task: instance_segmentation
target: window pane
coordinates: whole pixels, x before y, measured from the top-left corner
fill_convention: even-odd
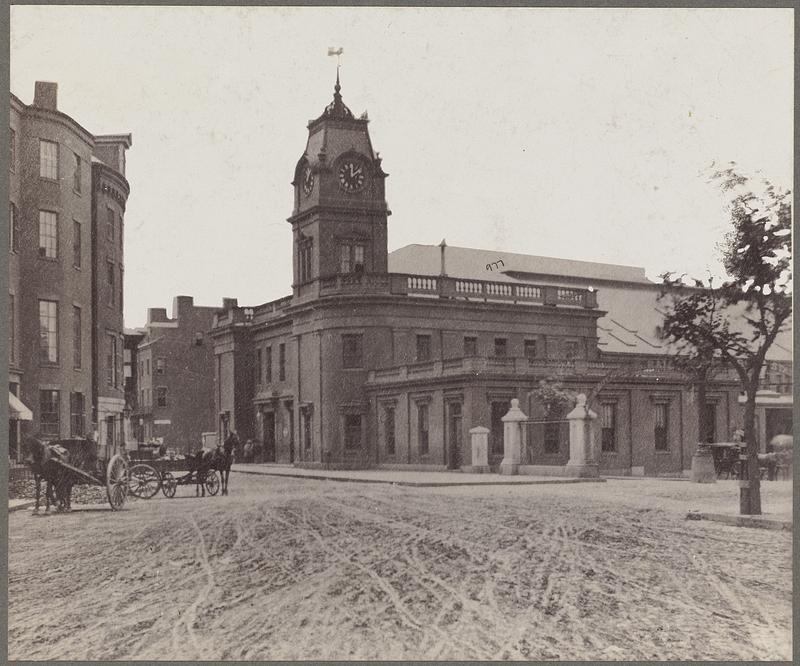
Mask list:
[[[420,404],[418,407],[418,434],[419,450],[421,455],[427,454],[429,450],[429,435],[428,412],[428,404]]]
[[[115,268],[113,262],[107,262],[108,298],[108,302],[111,306],[115,303],[116,297],[116,289]]]
[[[613,403],[604,403],[600,405],[601,427],[601,450],[609,452],[616,450],[615,432],[616,424],[616,405]]]
[[[345,368],[359,368],[363,366],[363,343],[361,334],[344,334],[342,337],[342,366]]]
[[[347,414],[344,418],[345,423],[344,432],[345,441],[344,444],[346,449],[357,449],[361,447],[361,415]]]
[[[340,273],[347,273],[351,272],[352,268],[351,259],[351,246],[344,244],[340,246]]]
[[[431,335],[417,335],[416,340],[416,362],[425,362],[430,360],[431,356]]]
[[[157,387],[157,406],[162,407],[167,407],[167,387]]]
[[[73,221],[73,265],[76,267],[81,267],[82,255],[81,224],[77,221]]]
[[[74,368],[81,368],[82,364],[82,331],[81,308],[73,305],[73,364]]]
[[[60,434],[60,423],[59,419],[60,403],[60,395],[58,390],[40,390],[40,430],[43,435],[57,438]]]
[[[107,208],[107,237],[109,241],[114,241],[115,235],[115,217],[114,212],[111,208]]]
[[[73,189],[77,192],[81,192],[81,158],[77,154],[73,154],[74,161],[73,162],[73,166],[74,170],[73,175]]]
[[[84,403],[84,397],[82,393],[72,393],[70,396],[70,411],[71,435],[74,437],[80,437],[85,434]]]
[[[58,144],[50,141],[40,140],[40,177],[57,180],[58,176]]]
[[[495,338],[495,356],[502,357],[506,356],[507,352],[507,340],[503,338]]]
[[[668,450],[668,439],[667,435],[668,429],[668,405],[664,403],[655,404],[654,425],[654,432],[655,450]]]
[[[391,456],[395,454],[395,411],[393,407],[389,407],[385,409],[384,418],[384,434],[386,454]]]
[[[473,337],[464,337],[464,356],[467,357],[475,356],[477,353],[477,338]]]
[[[19,222],[17,206],[12,202],[10,205],[10,221],[9,228],[10,234],[9,247],[12,252],[19,252]]]
[[[39,211],[39,256],[50,258],[57,258],[57,214],[50,211]]]
[[[47,363],[58,363],[58,302],[39,300],[39,307],[40,331],[40,361]]]
[[[537,351],[536,346],[536,340],[525,340],[524,346],[524,350],[525,356],[528,360],[535,360]]]
[[[285,381],[286,377],[285,370],[285,344],[281,343],[279,346],[279,381]]]
[[[265,349],[265,379],[266,383],[272,383],[272,350],[270,346]]]

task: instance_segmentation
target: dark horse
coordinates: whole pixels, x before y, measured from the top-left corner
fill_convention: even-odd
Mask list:
[[[225,440],[223,447],[217,447],[216,454],[216,468],[219,470],[222,482],[222,495],[228,495],[228,483],[231,466],[234,460],[235,452],[240,443],[236,433],[232,431]]]
[[[49,512],[51,503],[58,508],[69,508],[63,498],[65,493],[63,474],[54,459],[58,457],[49,445],[35,438],[30,437],[25,440],[27,452],[25,461],[33,473],[35,485],[36,500],[34,513],[38,513],[41,499],[41,486],[43,479],[45,483],[45,512]]]
[[[209,473],[215,473],[217,455],[216,451],[208,451],[201,448],[192,455],[188,457],[190,467],[189,471],[195,473],[196,491],[196,496],[201,496],[205,497],[205,483],[206,477]]]

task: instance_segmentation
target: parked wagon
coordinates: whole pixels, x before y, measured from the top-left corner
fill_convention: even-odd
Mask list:
[[[105,487],[108,501],[112,509],[119,510],[125,505],[129,489],[129,464],[124,456],[116,454],[107,459],[99,455],[97,444],[91,440],[79,439],[63,439],[44,443],[34,440],[38,446],[47,448],[47,463],[53,471],[54,481],[69,493],[73,485],[92,485]],[[67,507],[69,504],[69,494],[67,494]]]

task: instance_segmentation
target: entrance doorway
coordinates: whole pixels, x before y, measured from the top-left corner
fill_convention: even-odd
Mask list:
[[[448,404],[447,428],[448,454],[448,469],[460,469],[462,462],[463,429],[462,424],[462,404],[459,402],[453,402]]]
[[[490,430],[489,453],[489,461],[490,465],[498,465],[502,460],[504,452],[504,425],[501,418],[506,415],[510,408],[510,401],[506,400],[504,401],[495,401],[491,402],[491,417]]]
[[[293,402],[290,401],[285,403],[285,406],[287,417],[289,453],[289,462],[294,464],[295,458],[294,431],[294,419]]]
[[[276,453],[275,446],[276,441],[275,434],[275,428],[276,420],[274,411],[263,412],[263,426],[264,458],[265,462],[275,462],[275,457]]]

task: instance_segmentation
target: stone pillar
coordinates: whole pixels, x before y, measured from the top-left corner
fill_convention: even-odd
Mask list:
[[[519,400],[515,398],[511,400],[511,406],[507,414],[502,419],[504,426],[504,457],[501,463],[499,471],[500,475],[515,475],[519,473],[519,467],[521,460],[522,422],[528,418],[519,407]]]
[[[598,415],[586,407],[586,398],[585,394],[578,394],[576,407],[566,416],[569,421],[570,439],[570,459],[566,466],[566,472],[569,476],[582,477],[599,477],[599,464],[594,435],[593,422]]]
[[[697,448],[692,458],[691,471],[690,480],[694,483],[716,483],[716,472],[712,453],[709,447],[698,444]]]
[[[469,471],[475,473],[488,473],[490,469],[488,462],[488,441],[489,429],[482,426],[477,426],[469,430],[471,441],[471,452],[472,450],[471,465]]]

